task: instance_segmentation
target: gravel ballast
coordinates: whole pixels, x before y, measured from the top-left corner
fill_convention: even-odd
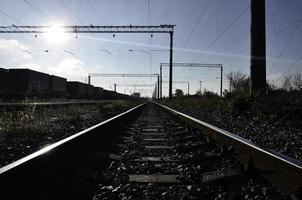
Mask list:
[[[268,117],[259,113],[257,115],[246,112],[240,113],[228,112],[220,107],[213,109],[202,109],[195,105],[190,104],[183,101],[180,103],[175,100],[171,101],[163,101],[162,103],[167,106],[178,111],[186,114],[223,129],[238,135],[251,141],[265,148],[273,150],[296,159],[302,160],[302,132],[301,128],[297,126],[295,127],[292,123],[281,118],[272,117]]]

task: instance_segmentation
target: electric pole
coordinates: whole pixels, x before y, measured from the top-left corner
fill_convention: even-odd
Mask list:
[[[232,90],[233,78],[233,72],[231,72],[230,82],[229,87],[229,92],[233,91]]]
[[[202,81],[199,81],[200,85],[200,88],[199,91],[201,95],[201,87]]]
[[[114,25],[104,26],[94,25],[90,25],[72,26],[61,26],[62,30],[63,28],[65,33],[77,33],[75,34],[84,33],[114,33],[114,37],[116,33],[152,33],[150,34],[157,33],[169,33],[170,39],[170,46],[169,50],[170,54],[169,59],[170,66],[169,70],[169,99],[173,98],[172,97],[172,83],[173,77],[172,79],[173,71],[172,73],[173,67],[173,37],[174,29],[175,25],[162,24],[158,26],[150,25],[146,26],[128,25],[124,25],[112,26]],[[0,26],[0,33],[44,33],[48,31],[50,26],[17,26],[13,25],[11,26]],[[149,60],[152,62],[152,58]],[[90,84],[89,79],[88,82]]]
[[[222,93],[223,75],[223,65],[221,64],[211,64],[193,63],[172,63],[173,67],[175,67],[196,68],[204,67],[209,68],[219,68],[220,70],[220,94],[222,97]],[[160,63],[160,80],[162,80],[162,67],[170,67],[170,69],[172,69],[171,66],[171,62],[169,63]],[[162,84],[160,84],[160,91],[162,91]],[[162,98],[162,94],[160,92],[160,98]],[[169,79],[169,84],[172,84]],[[170,85],[169,85],[169,89],[170,89]],[[170,70],[171,73],[172,70]],[[171,75],[170,78],[172,77]],[[171,53],[170,55],[172,55]]]
[[[250,90],[251,94],[259,92],[266,92],[266,35],[265,12],[265,0],[251,0],[251,63],[250,68],[251,86]]]
[[[189,92],[190,84],[188,80],[188,97],[190,95]]]
[[[88,75],[88,85],[91,85],[91,77],[92,76]]]
[[[170,51],[169,66],[169,99],[172,99],[172,87],[173,77],[172,79],[173,71],[173,32],[170,32]]]

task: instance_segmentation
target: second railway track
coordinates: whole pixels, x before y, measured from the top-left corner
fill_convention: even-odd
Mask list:
[[[301,165],[296,161],[287,160],[283,157],[266,151],[245,141],[222,132],[220,136],[214,134],[221,131],[171,110],[163,106],[149,102],[118,116],[43,149],[10,165],[0,169],[0,185],[3,190],[0,199],[126,199],[280,199],[299,198],[301,190],[301,180],[288,180],[287,174],[282,174],[285,169],[289,176],[301,176]],[[285,188],[289,193],[273,187],[271,183]],[[252,151],[261,151],[263,156],[262,161],[258,160],[259,154]],[[281,163],[276,166],[278,174],[274,173],[276,162]],[[275,158],[265,158],[269,155]],[[246,150],[242,146],[246,144]],[[283,184],[279,183],[282,178]]]

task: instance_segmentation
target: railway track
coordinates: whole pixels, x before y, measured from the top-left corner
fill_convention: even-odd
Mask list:
[[[301,180],[302,166],[299,162],[273,152],[265,150],[237,136],[168,108],[159,104],[148,102],[106,121],[45,148],[18,161],[0,169],[0,175],[1,199],[147,199],[287,199],[300,197],[302,184]],[[279,188],[272,186],[276,184]]]
[[[110,103],[115,101],[117,100],[99,100],[95,101],[93,100],[87,101],[83,101],[79,100],[81,101],[64,101],[58,102],[60,101],[54,102],[36,102],[18,103],[19,102],[13,103],[9,103],[1,102],[0,104],[0,108],[12,109],[21,109],[25,107],[23,106],[27,106],[46,107],[57,107],[61,106],[78,105],[88,105],[102,103]],[[120,101],[122,101],[121,99]]]

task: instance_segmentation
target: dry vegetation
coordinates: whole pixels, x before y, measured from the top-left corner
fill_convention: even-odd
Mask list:
[[[250,96],[248,92],[240,91],[225,94],[225,98],[221,98],[214,94],[207,92],[200,96],[176,98],[171,101],[163,100],[163,103],[177,110],[188,114],[233,133],[237,134],[262,146],[282,153],[298,159],[302,159],[302,95],[301,91],[279,91],[272,92],[267,95]]]
[[[14,107],[16,106],[6,107],[0,109],[0,167],[22,157],[27,155],[32,152],[78,132],[116,115],[133,107],[139,104],[141,102],[129,101],[124,101],[108,101],[94,104],[78,105],[52,106],[37,106],[31,105]]]

